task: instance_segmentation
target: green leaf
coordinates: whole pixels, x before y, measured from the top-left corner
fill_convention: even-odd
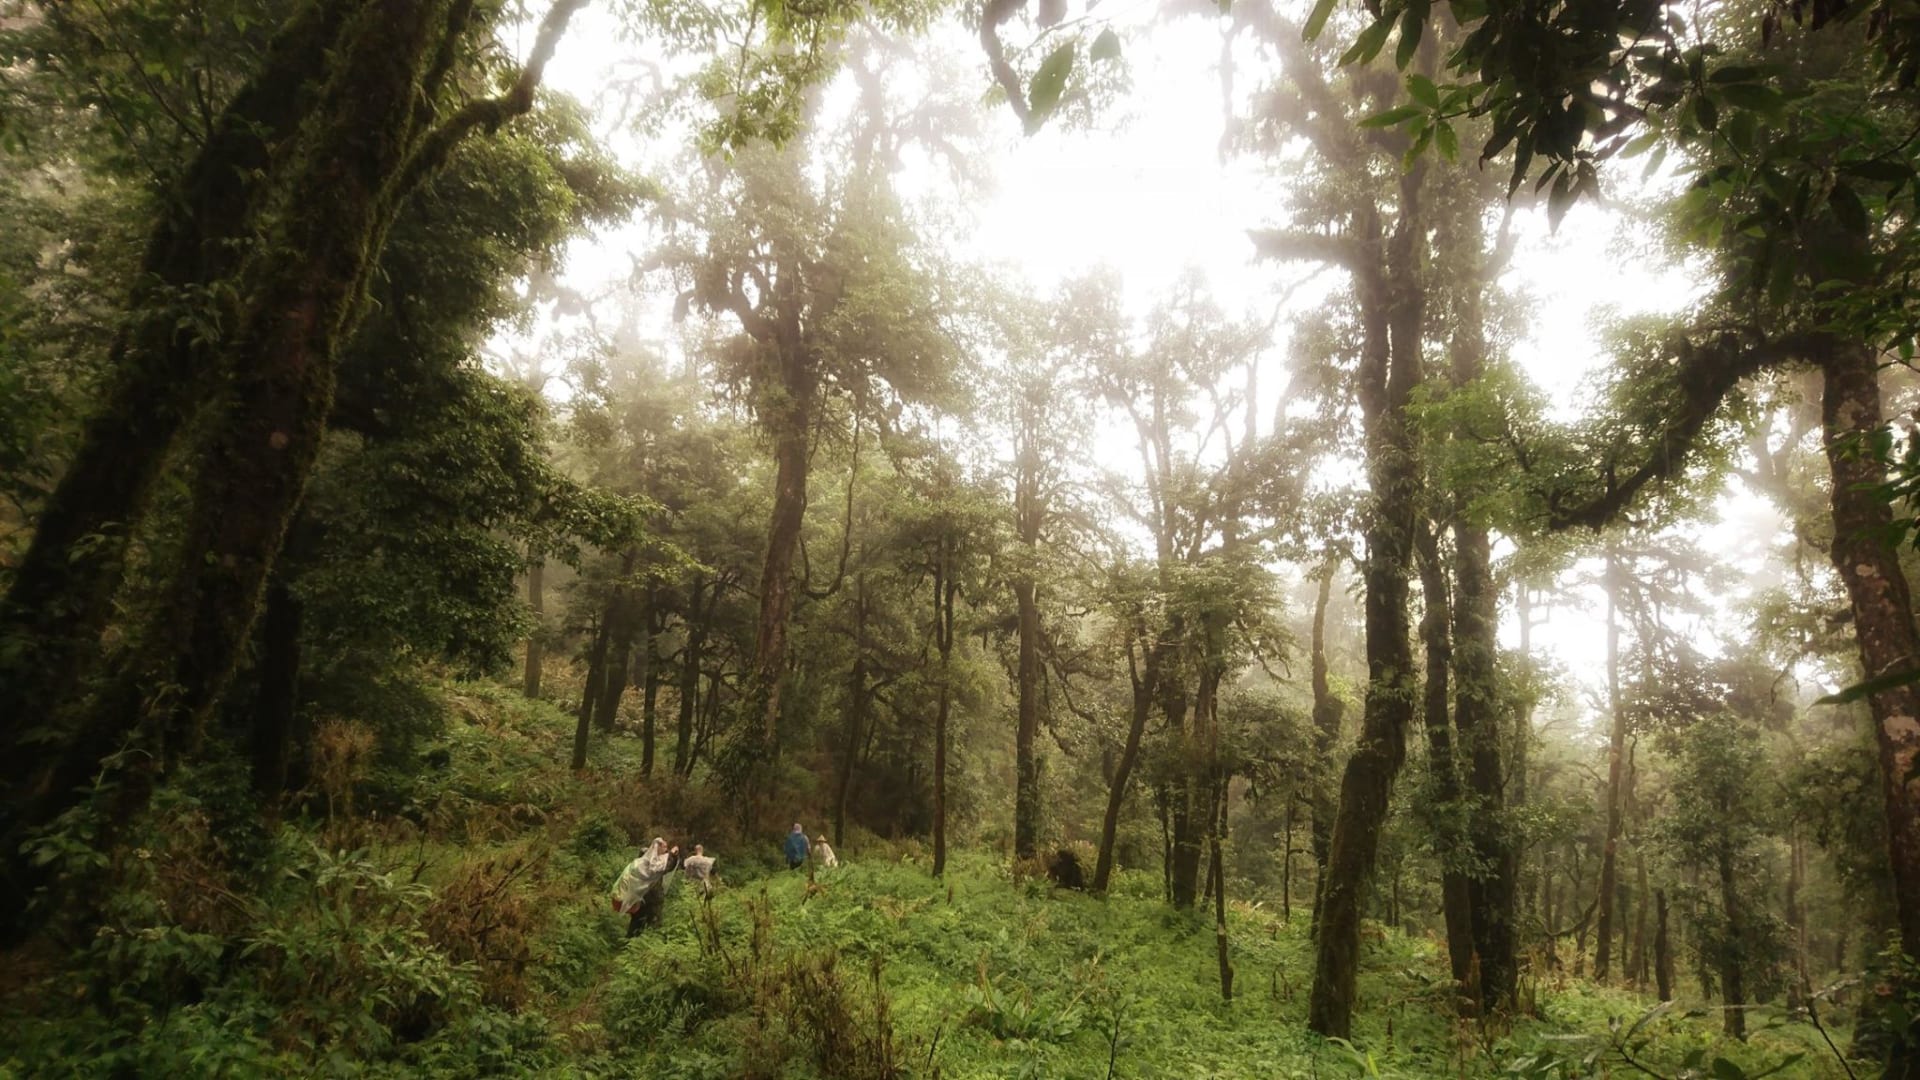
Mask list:
[[[1742,110],[1735,113],[1728,122],[1726,134],[1730,142],[1743,153],[1753,153],[1758,145],[1758,121],[1753,111]]]
[[[1700,127],[1706,131],[1712,131],[1716,129],[1718,124],[1718,108],[1710,98],[1704,95],[1700,95],[1694,99],[1694,115]]]
[[[1439,92],[1432,80],[1421,74],[1408,75],[1406,83],[1409,94],[1415,101],[1431,110],[1439,110]]]
[[[1372,115],[1360,121],[1358,126],[1364,129],[1393,127],[1423,114],[1424,110],[1416,105],[1399,105]]]
[[[1556,231],[1574,200],[1575,190],[1575,175],[1570,172],[1562,172],[1549,194],[1548,206],[1550,229]]]
[[[1438,121],[1434,127],[1434,140],[1438,150],[1444,159],[1450,163],[1458,161],[1458,141],[1456,133],[1449,123],[1445,121]]]
[[[1514,167],[1509,182],[1508,198],[1511,198],[1526,178],[1534,153],[1529,139],[1523,139],[1516,146]]]
[[[1711,1063],[1709,1073],[1715,1080],[1748,1080],[1746,1072],[1736,1063],[1724,1057],[1715,1057]]]
[[[1709,81],[1716,83],[1749,83],[1759,78],[1763,73],[1759,67],[1747,65],[1729,65],[1715,70],[1709,77]]]
[[[1748,83],[1738,83],[1719,87],[1719,93],[1726,103],[1735,107],[1754,110],[1770,116],[1778,115],[1785,101],[1779,92],[1768,86]]]
[[[1621,159],[1631,159],[1640,155],[1651,149],[1660,141],[1662,133],[1657,130],[1649,130],[1631,141],[1617,154]]]
[[[1431,143],[1434,135],[1434,128],[1423,123],[1416,122],[1417,133],[1415,139],[1403,156],[1402,166],[1404,170],[1410,170],[1420,154],[1424,152]]]
[[[1304,41],[1312,41],[1319,36],[1334,9],[1336,0],[1317,0],[1304,26],[1302,36]]]
[[[1829,194],[1828,201],[1836,220],[1850,233],[1856,236],[1864,236],[1868,230],[1868,217],[1866,209],[1856,193],[1845,183],[1837,183]]]
[[[1905,183],[1913,178],[1913,168],[1899,162],[1882,158],[1874,158],[1841,162],[1838,167],[1841,172],[1864,179],[1898,185]]]
[[[1089,51],[1090,61],[1118,60],[1122,54],[1121,40],[1112,28],[1107,28],[1096,37]]]
[[[1400,18],[1400,34],[1395,56],[1396,69],[1405,70],[1412,59],[1421,41],[1425,26],[1425,5],[1410,5]]]
[[[1393,27],[1393,16],[1389,15],[1377,19],[1357,36],[1354,43],[1340,58],[1339,66],[1369,63],[1379,53]]]
[[[1055,49],[1044,60],[1030,82],[1028,94],[1031,111],[1036,118],[1045,118],[1057,107],[1075,60],[1075,43],[1070,41]]]
[[[1662,142],[1655,149],[1643,170],[1643,178],[1650,178],[1660,167],[1664,162],[1668,148],[1666,143]]]

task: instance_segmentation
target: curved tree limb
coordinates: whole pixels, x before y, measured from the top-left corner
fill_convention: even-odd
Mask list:
[[[482,128],[491,133],[507,121],[528,112],[532,108],[534,94],[544,76],[544,71],[575,13],[586,5],[587,0],[557,0],[540,24],[532,51],[512,86],[502,95],[469,101],[450,117],[427,134],[414,153],[395,189],[394,198],[403,196],[419,183],[439,169],[454,149],[475,130]]]
[[[1672,412],[1660,418],[1641,462],[1623,475],[1617,474],[1618,461],[1602,461],[1603,480],[1598,495],[1571,502],[1562,491],[1546,491],[1547,528],[1556,531],[1579,527],[1598,529],[1618,517],[1648,483],[1675,475],[1684,466],[1699,434],[1717,413],[1726,396],[1743,380],[1759,372],[1820,353],[1830,342],[1827,334],[1804,332],[1756,340],[1739,332],[1725,331],[1702,343],[1677,340],[1670,363],[1678,401]]]

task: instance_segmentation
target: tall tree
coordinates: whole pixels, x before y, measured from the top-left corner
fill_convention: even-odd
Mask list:
[[[720,354],[721,378],[741,388],[772,448],[775,476],[758,593],[760,607],[751,694],[758,717],[758,749],[743,750],[751,763],[777,750],[795,567],[804,521],[815,436],[821,425],[839,415],[828,407],[840,399],[880,411],[941,396],[949,382],[952,348],[935,304],[938,288],[916,249],[914,234],[888,187],[884,156],[859,160],[822,190],[811,179],[812,154],[826,155],[818,134],[777,148],[762,145],[740,148],[729,160],[707,159],[694,171],[695,188],[679,198],[670,240],[656,261],[674,272],[685,303],[734,321],[739,334]]]

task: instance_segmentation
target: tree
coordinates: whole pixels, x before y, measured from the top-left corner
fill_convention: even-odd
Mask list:
[[[853,174],[837,180],[831,194],[814,190],[807,178],[809,143],[796,141],[778,149],[762,145],[740,149],[729,163],[708,158],[695,173],[697,187],[677,200],[674,241],[657,257],[683,289],[682,302],[733,320],[739,330],[720,358],[722,377],[742,389],[774,452],[774,494],[759,589],[760,609],[753,692],[763,748],[778,746],[781,683],[785,673],[793,572],[807,500],[811,450],[817,427],[833,415],[828,404],[842,398],[864,416],[939,397],[945,390],[952,348],[932,306],[937,289],[915,249],[911,230],[888,191],[880,160],[856,161]]]

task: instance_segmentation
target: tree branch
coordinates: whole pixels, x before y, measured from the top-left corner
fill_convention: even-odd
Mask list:
[[[1603,460],[1604,478],[1599,495],[1570,504],[1561,491],[1546,491],[1548,529],[1558,531],[1582,526],[1597,529],[1618,517],[1648,483],[1672,476],[1683,467],[1695,441],[1727,396],[1742,380],[1761,371],[1812,355],[1828,343],[1827,335],[1809,332],[1755,341],[1728,330],[1701,345],[1682,339],[1675,343],[1670,371],[1680,398],[1670,414],[1658,418],[1645,460],[1623,477],[1615,476],[1616,460]]]
[[[512,118],[525,114],[532,108],[534,93],[543,78],[545,67],[550,60],[573,15],[585,5],[588,0],[557,0],[540,24],[533,49],[514,84],[502,95],[469,101],[457,112],[426,135],[407,166],[395,198],[405,194],[441,167],[454,149],[476,129],[484,128],[490,133]]]

